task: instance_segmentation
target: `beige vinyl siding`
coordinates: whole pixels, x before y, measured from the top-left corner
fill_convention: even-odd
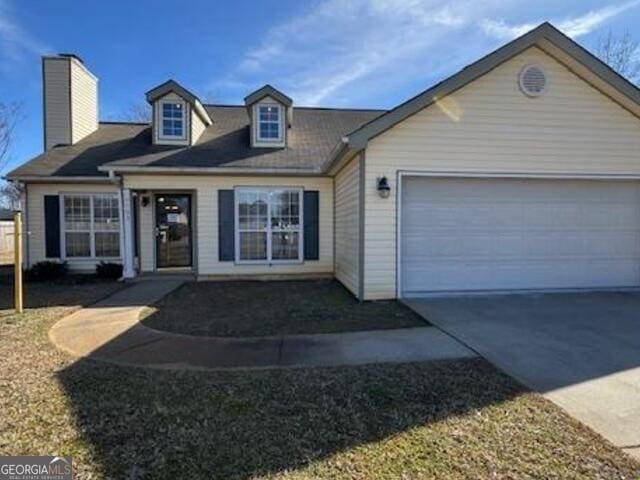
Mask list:
[[[43,58],[44,103],[45,150],[59,144],[71,144],[70,116],[70,95],[69,82],[70,62],[64,58]]]
[[[190,116],[191,118],[191,139],[192,145],[196,143],[206,128],[205,124],[200,117],[196,112],[195,109],[191,108]]]
[[[341,282],[355,295],[359,296],[360,233],[360,183],[361,161],[360,156],[355,156],[335,177],[335,276]]]
[[[333,179],[326,177],[260,177],[238,176],[200,176],[182,175],[178,176],[148,175],[124,175],[124,187],[139,190],[147,190],[150,195],[155,191],[192,193],[194,205],[194,216],[193,221],[194,231],[195,267],[199,275],[250,275],[273,274],[312,274],[333,272]],[[280,264],[238,265],[233,262],[218,262],[218,189],[231,189],[241,186],[296,187],[319,191],[320,253],[318,261],[305,261],[299,264]],[[153,271],[155,267],[154,223],[153,214],[154,205],[151,201],[148,206],[140,208],[140,245],[141,267],[144,272]]]
[[[499,66],[484,76],[402,122],[369,142],[366,153],[365,171],[365,299],[393,298],[396,293],[396,206],[398,187],[396,183],[398,171],[546,174],[640,175],[640,119],[611,100],[538,48],[533,47]],[[548,94],[538,98],[528,98],[519,91],[518,76],[521,69],[530,63],[544,67],[549,79]],[[389,199],[381,199],[375,190],[376,177],[387,175],[393,192]]]
[[[98,124],[98,103],[97,80],[81,63],[74,59],[70,59],[71,77],[71,90],[72,100],[71,104],[72,134],[72,143],[75,143],[97,130]]]
[[[191,126],[191,119],[192,117],[190,104],[177,94],[171,92],[157,100],[154,104],[154,116],[155,116],[153,124],[154,139],[154,143],[160,145],[176,145],[185,146],[189,144],[189,137]],[[175,102],[179,102],[184,105],[185,115],[185,123],[184,125],[185,139],[167,139],[161,138],[162,116],[161,105],[163,101]]]
[[[27,211],[25,228],[28,233],[28,250],[27,257],[29,265],[46,260],[53,260],[46,257],[44,202],[45,195],[60,195],[66,193],[118,193],[118,188],[113,185],[83,184],[29,184],[27,188]],[[80,271],[93,271],[97,262],[93,260],[66,259],[70,269]]]
[[[139,200],[138,221],[139,225],[138,236],[139,267],[142,272],[153,272],[155,269],[155,205],[153,194],[148,192],[140,195],[145,195],[149,197],[149,203],[145,208]],[[191,202],[198,201],[194,197]],[[192,215],[192,223],[195,217]],[[198,248],[195,244],[193,248]]]

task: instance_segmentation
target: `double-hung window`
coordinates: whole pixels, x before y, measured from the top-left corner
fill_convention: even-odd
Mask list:
[[[120,227],[119,200],[117,195],[107,194],[74,194],[63,196],[62,223],[64,254],[64,258],[111,258],[120,256]]]
[[[237,188],[236,193],[236,258],[237,262],[264,263],[297,262],[302,261],[302,190],[289,188]]]
[[[161,137],[167,139],[181,139],[185,137],[185,107],[183,103],[179,102],[170,102],[161,102]]]
[[[281,107],[277,105],[258,105],[258,129],[257,136],[259,141],[278,142],[282,140],[281,131]]]

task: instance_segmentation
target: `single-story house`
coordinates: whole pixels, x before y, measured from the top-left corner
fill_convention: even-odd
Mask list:
[[[75,55],[48,56],[43,59],[45,152],[11,172],[7,178],[24,185],[23,208],[27,229],[26,266],[46,259],[65,260],[72,269],[88,270],[101,260],[123,262],[125,277],[166,272],[189,272],[201,278],[334,276],[361,300],[387,299],[433,292],[621,287],[640,286],[640,90],[547,22],[484,57],[436,85],[388,111],[302,107],[269,84],[248,95],[243,105],[208,105],[172,79],[146,92],[153,111],[150,124],[98,121],[97,80]]]

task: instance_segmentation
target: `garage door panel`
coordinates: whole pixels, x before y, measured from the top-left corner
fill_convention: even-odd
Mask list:
[[[404,294],[434,291],[488,290],[492,289],[569,288],[636,286],[640,283],[640,189],[638,183],[623,181],[614,182],[596,181],[488,179],[439,179],[417,177],[405,179],[403,186],[401,246],[401,280]]]

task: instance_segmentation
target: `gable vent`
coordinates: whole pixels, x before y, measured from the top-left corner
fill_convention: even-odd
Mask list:
[[[548,83],[548,79],[545,72],[540,66],[531,65],[523,68],[520,74],[519,81],[520,87],[524,94],[531,97],[537,97],[546,93]]]

